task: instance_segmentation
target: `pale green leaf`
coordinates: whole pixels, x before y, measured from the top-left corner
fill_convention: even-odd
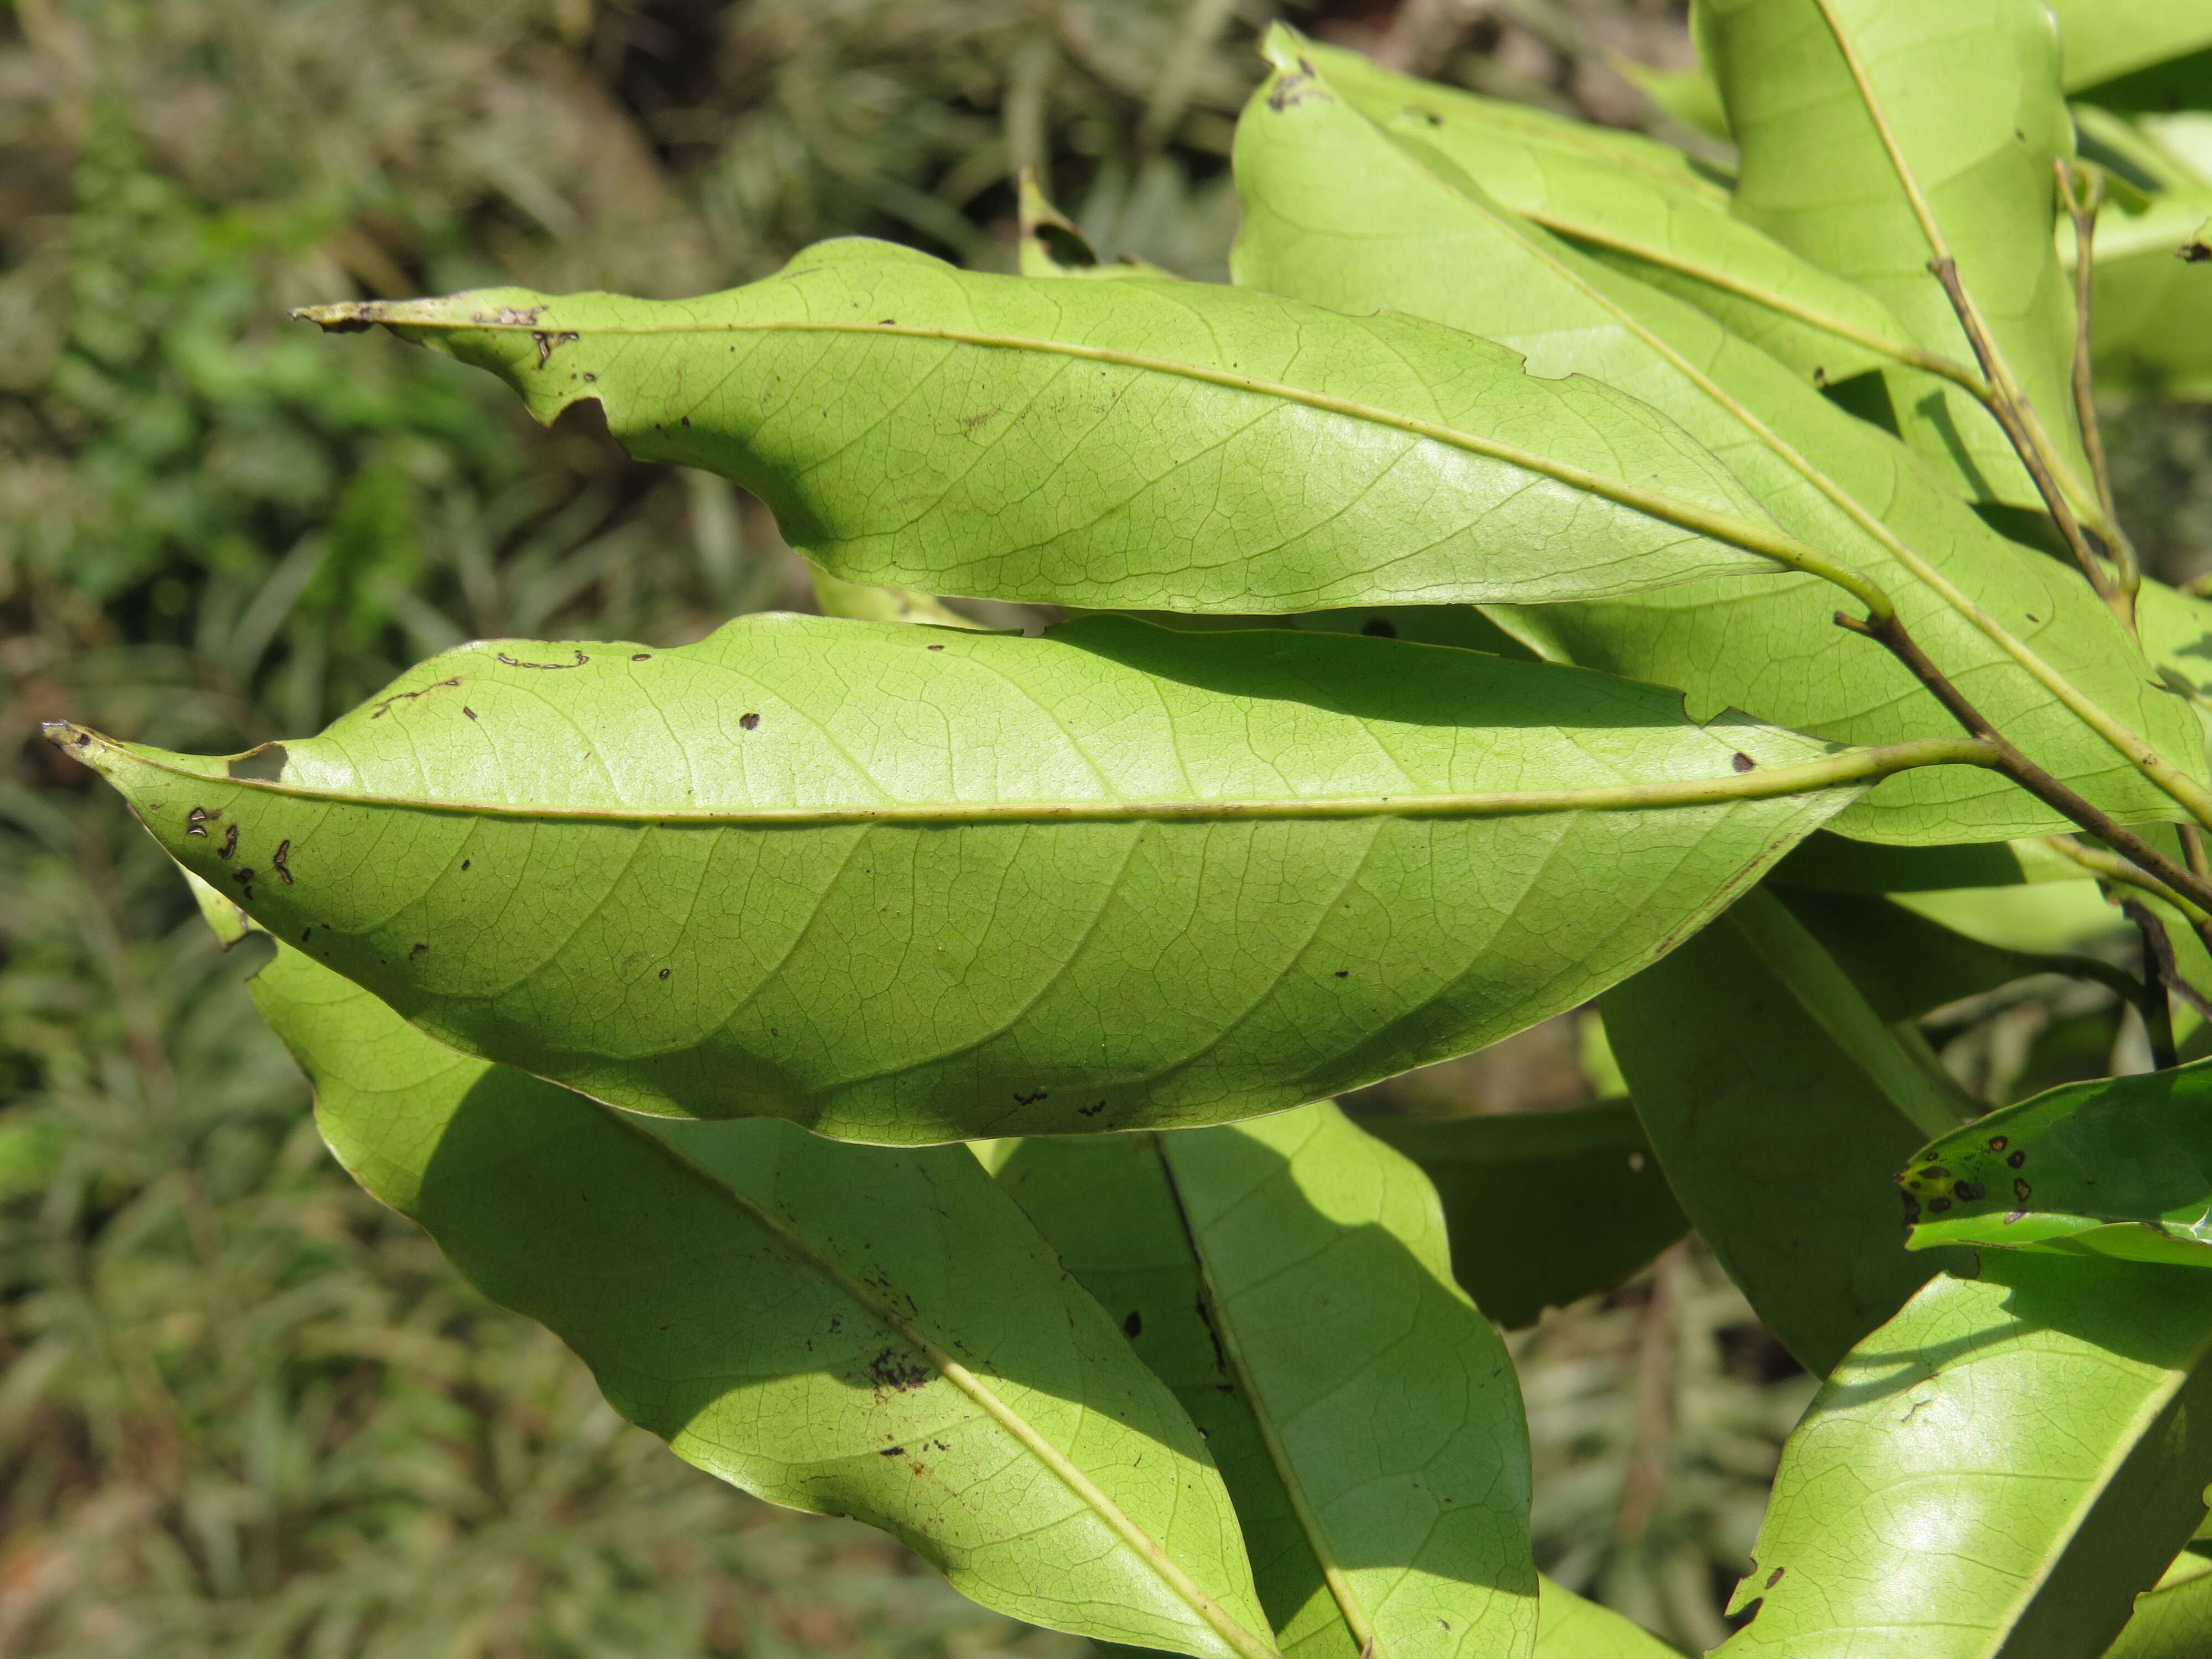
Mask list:
[[[847,580],[917,590],[1106,607],[1284,612],[1354,604],[1549,599],[1632,592],[1721,572],[1773,572],[1782,567],[1735,543],[1774,534],[1756,500],[1668,420],[1605,386],[1531,377],[1511,352],[1407,318],[1346,318],[1277,297],[1190,283],[1039,281],[969,272],[890,244],[851,238],[805,249],[779,276],[722,294],[673,302],[492,289],[447,299],[322,307],[307,314],[332,328],[380,323],[506,378],[541,420],[592,398],[632,454],[720,471],[765,498],[790,543]]]
[[[2212,10],[2200,0],[2049,0],[2060,29],[2065,88],[2071,93],[2212,46]]]
[[[1841,1361],[1787,1445],[1751,1572],[1738,1589],[1736,1607],[1758,1607],[1751,1624],[1717,1650],[1726,1659],[1855,1659],[1878,1653],[1921,1659],[2071,1659],[2100,1654],[2127,1620],[2136,1593],[2148,1589],[2205,1516],[2203,1490],[2212,1476],[2212,1276],[2133,1264],[1996,1255],[1984,1256],[1980,1280],[1940,1276]]]
[[[963,1149],[908,1151],[837,1146],[777,1121],[646,1124],[526,1074],[453,1053],[416,1030],[373,996],[287,946],[252,981],[256,1000],[315,1083],[319,1125],[343,1164],[375,1195],[424,1226],[463,1274],[492,1299],[547,1324],[586,1361],[611,1405],[702,1468],[781,1504],[863,1519],[902,1538],[985,1606],[1054,1628],[1201,1655],[1261,1659],[1272,1653],[1226,1491],[1195,1428],[1091,1297],[1067,1281],[1051,1250]]]
[[[1293,1105],[1474,1048],[1580,1002],[1691,933],[1881,769],[1925,752],[1844,752],[1740,718],[1692,726],[1674,694],[1571,669],[1375,638],[1278,630],[1186,635],[1107,617],[1066,624],[1043,639],[808,617],[742,617],[692,647],[477,643],[422,665],[320,736],[228,760],[171,756],[58,727],[57,738],[114,781],[179,861],[442,1040],[642,1111],[712,1117],[774,1112],[843,1138],[892,1142],[1205,1122]]]
[[[1349,1658],[1371,1641],[1376,1654],[1508,1659],[1529,1653],[1537,1632],[1536,1577],[1528,1538],[1528,1454],[1517,1385],[1504,1343],[1452,1282],[1437,1198],[1419,1170],[1325,1103],[1235,1126],[1158,1135],[1021,1142],[998,1173],[1108,1312],[1121,1316],[1140,1353],[1171,1383],[1208,1437],[1243,1523],[1261,1591],[1287,1655]]]
[[[2139,1597],[2127,1626],[2106,1651],[2106,1659],[2200,1659],[2212,1650],[2212,1562],[2185,1553],[2179,1562],[2192,1563],[2197,1570],[2176,1576],[2172,1571],[2157,1589]]]
[[[1919,344],[1966,366],[1976,360],[1942,288],[1929,270],[1932,250],[1822,8],[1826,7],[1856,51],[1877,105],[2001,350],[2077,481],[2087,479],[2069,384],[2074,327],[2069,285],[2055,254],[2053,160],[2072,153],[2073,139],[2059,88],[2057,33],[2039,0],[1954,0],[1915,6],[1888,0],[1712,0],[1702,8],[1700,44],[1721,90],[1741,156],[1734,211],[1813,263],[1863,286],[1906,325]],[[1954,468],[1977,498],[2038,508],[2041,501],[1996,422],[1964,388],[1911,374],[1886,374],[1892,414],[1910,444],[1934,463]]]
[[[1472,179],[1494,200],[1635,276],[1677,294],[1818,384],[1836,381],[1888,363],[1918,349],[1903,325],[1865,289],[1813,264],[1730,212],[1729,191],[1679,153],[1643,137],[1392,73],[1356,53],[1305,42],[1279,27],[1268,43],[1277,69],[1294,82],[1304,58],[1334,91],[1417,155],[1428,149]]]
[[[1782,453],[1787,445],[2073,681],[2186,769],[2203,767],[2203,741],[2185,708],[2153,684],[2129,637],[2075,572],[2000,537],[1893,440],[1853,418],[1701,312],[1589,259],[1513,215],[1433,149],[1418,155],[1333,94],[1319,69],[1297,70],[1298,96],[1279,99],[1280,73],[1252,100],[1239,126],[1236,161],[1245,213],[1234,259],[1238,279],[1354,313],[1404,310],[1501,340],[1526,354],[1536,374],[1598,377],[1667,412],[1737,471],[1790,532],[1876,575],[1932,655],[1995,721],[2047,766],[2127,822],[2172,816],[2177,810],[1940,592],[1917,578]],[[1693,712],[1734,706],[1838,740],[1868,743],[1955,729],[1950,717],[1881,648],[1834,627],[1838,590],[1810,577],[1701,583],[1629,599],[1498,613],[1547,653],[1686,690]],[[1892,781],[1838,821],[1844,832],[1893,842],[1986,841],[2061,828],[2057,817],[2002,781],[1952,771]]]
[[[1808,1370],[1825,1373],[1851,1346],[1893,1313],[1941,1263],[1905,1253],[1894,1174],[1917,1146],[1955,1121],[1940,1084],[1922,1072],[1840,969],[1774,896],[1759,890],[1664,960],[1611,991],[1601,1000],[1607,1030],[1651,1143],[1686,1212],[1762,1318]]]
[[[1683,1236],[1689,1224],[1672,1195],[1630,1101],[1616,1100],[1570,1110],[1488,1114],[1447,1120],[1373,1119],[1363,1127],[1416,1163],[1437,1189],[1446,1218],[1455,1279],[1488,1316],[1510,1330],[1534,1325],[1545,1310],[1615,1287]]]
[[[1534,1659],[1675,1659],[1675,1650],[1621,1615],[1579,1596],[1546,1577],[1540,1582],[1540,1623]]]
[[[2092,335],[2094,368],[2100,384],[2124,390],[2212,401],[2212,259],[2179,258],[2203,240],[2212,216],[2212,115],[2186,113],[2130,122],[2085,105],[2075,110],[2085,150],[2107,163],[2114,178],[2141,185],[2147,196],[2132,204],[2118,189],[2098,216],[2093,246]],[[2069,222],[2058,228],[2058,256],[2071,272],[2079,253]]]
[[[1898,1178],[1914,1219],[1911,1244],[1917,1249],[1948,1244],[2212,1267],[2212,1060],[2174,1069],[2065,1085],[1990,1114],[1925,1147]]]

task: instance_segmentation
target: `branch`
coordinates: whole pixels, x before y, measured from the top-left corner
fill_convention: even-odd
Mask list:
[[[2071,222],[2075,240],[2075,332],[2072,365],[2072,388],[2077,418],[2105,525],[2102,530],[2115,567],[2116,585],[2123,593],[2132,596],[2140,589],[2141,572],[2136,553],[2119,520],[2096,409],[2093,362],[2094,252],[2097,216],[2104,200],[2105,176],[2100,169],[2075,167],[2062,157],[2054,162],[2060,195]]]
[[[1838,611],[1834,619],[1838,626],[1880,641],[1931,692],[1968,733],[1990,745],[1995,756],[1990,767],[2066,817],[2090,831],[2176,893],[2185,896],[2197,908],[2212,915],[2212,882],[2176,863],[2031,760],[1997,730],[1927,656],[1898,617],[1856,619]]]

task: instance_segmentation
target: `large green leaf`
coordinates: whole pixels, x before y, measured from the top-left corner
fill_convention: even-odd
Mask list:
[[[1452,1283],[1437,1198],[1418,1170],[1324,1104],[1231,1127],[1157,1135],[1025,1139],[999,1160],[999,1174],[1079,1279],[1129,1331],[1139,1354],[1170,1382],[1206,1436],[1243,1522],[1260,1592],[1288,1656],[1350,1659],[1364,1649],[1390,1655],[1526,1656],[1537,1633],[1536,1577],[1528,1539],[1528,1452],[1517,1385],[1502,1341]]]
[[[494,1300],[548,1324],[590,1364],[611,1405],[702,1468],[781,1504],[860,1518],[902,1537],[975,1599],[1011,1615],[1087,1635],[1205,1655],[1261,1659],[1273,1653],[1227,1493],[1195,1428],[1091,1297],[1068,1281],[1050,1249],[962,1148],[908,1151],[838,1146],[777,1121],[647,1124],[523,1073],[455,1054],[410,1027],[376,999],[288,946],[252,981],[256,1000],[315,1083],[319,1125],[342,1163],[376,1196],[424,1225],[462,1273]]]
[[[1583,672],[1376,638],[1277,630],[1189,635],[1105,617],[1065,625],[1046,639],[775,615],[742,618],[693,647],[482,642],[422,664],[319,737],[230,760],[173,756],[64,730],[59,738],[117,785],[178,860],[442,1040],[642,1111],[712,1117],[773,1112],[845,1138],[891,1142],[1206,1122],[1293,1105],[1484,1043],[1587,998],[1693,930],[1899,754],[1844,752],[1740,718],[1693,726],[1672,694]]]
[[[1616,1286],[1684,1235],[1689,1224],[1668,1188],[1630,1101],[1616,1100],[1571,1110],[1498,1114],[1438,1121],[1378,1118],[1364,1124],[1370,1133],[1415,1162],[1434,1185],[1444,1210],[1455,1276],[1485,1313],[1509,1330],[1534,1324],[1543,1311]]]
[[[2174,809],[1941,593],[1919,580],[1781,453],[1786,443],[2081,687],[2185,768],[2202,768],[2203,744],[2185,709],[2153,684],[2130,639],[2077,574],[1997,535],[1892,439],[1856,420],[1698,310],[1594,262],[1503,208],[1450,160],[1389,134],[1333,94],[1327,77],[1291,56],[1249,106],[1237,133],[1237,170],[1245,211],[1234,260],[1238,278],[1352,312],[1408,311],[1512,344],[1540,374],[1596,376],[1664,410],[1735,469],[1791,532],[1876,574],[1927,649],[1990,716],[2045,765],[2127,821],[2172,816]],[[1817,580],[1796,577],[1699,583],[1626,600],[1516,610],[1515,628],[1568,659],[1685,689],[1696,712],[1734,705],[1840,741],[1868,742],[1951,730],[1951,718],[1882,650],[1833,626],[1838,592]],[[1846,833],[1893,841],[1993,840],[2060,827],[2048,810],[1995,778],[1947,774],[1893,781],[1838,820]],[[1753,428],[1747,410],[1773,428],[1771,442]]]
[[[2212,1276],[2134,1264],[1991,1255],[1978,1281],[1941,1276],[1840,1363],[1788,1444],[1738,1608],[1757,1605],[1756,1617],[1716,1654],[1729,1659],[1854,1659],[1873,1654],[1944,1659],[2092,1659],[2121,1630],[2136,1592],[2148,1589],[2205,1516],[2203,1492],[2212,1473]]]
[[[1480,184],[1494,200],[1601,258],[1697,305],[1815,383],[1832,383],[1890,363],[1918,349],[1903,325],[1865,289],[1809,262],[1730,212],[1729,191],[1678,151],[1644,137],[1392,73],[1354,52],[1306,42],[1283,31],[1270,41],[1270,56],[1294,77],[1300,57],[1310,62],[1333,90],[1417,154],[1430,149]]]
[[[2074,330],[2069,286],[2055,252],[2053,161],[2072,152],[2072,134],[2059,88],[2057,33],[2039,0],[1949,0],[1939,5],[1900,5],[1892,0],[1711,0],[1700,9],[1700,42],[1721,91],[1741,160],[1733,210],[1811,262],[1864,287],[1905,325],[1922,345],[1966,365],[1975,357],[1942,288],[1928,267],[1934,252],[1869,111],[1869,99],[1887,125],[1996,343],[2076,479],[2088,478],[2069,386]],[[1887,375],[1891,410],[1907,441],[1934,463],[1954,468],[1979,498],[2033,507],[2041,502],[1997,423],[1967,391],[1909,373]],[[1853,48],[1868,84],[1863,97],[1824,9]]]
[[[2063,49],[2063,85],[2071,93],[2212,46],[2212,11],[2199,0],[2049,0],[2057,21]]]
[[[1772,572],[1781,567],[1735,543],[1775,534],[1754,498],[1668,419],[1604,386],[1529,376],[1512,353],[1407,318],[1338,316],[1274,296],[1177,281],[1038,281],[969,272],[891,244],[849,238],[806,249],[775,278],[679,303],[496,289],[446,299],[325,307],[307,313],[331,327],[386,326],[502,376],[542,420],[589,398],[634,454],[724,471],[768,500],[790,543],[848,580],[1012,599],[1189,611],[1297,611],[1354,604],[1556,599],[1631,592],[1719,572]]]
[[[1809,1370],[1824,1373],[1854,1344],[1888,1318],[1942,1262],[1905,1253],[1893,1175],[1917,1146],[1953,1122],[1948,1097],[1900,1046],[1841,969],[1774,896],[1759,890],[1670,956],[1604,997],[1606,1030],[1648,1134],[1681,1206],[1764,1320]]]
[[[1911,1243],[1915,1249],[1951,1244],[2212,1267],[2212,1060],[2166,1071],[2065,1085],[1993,1113],[1927,1146],[1898,1178],[1914,1219]]]

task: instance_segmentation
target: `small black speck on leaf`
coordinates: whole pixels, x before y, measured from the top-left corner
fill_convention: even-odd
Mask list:
[[[304,930],[300,937],[300,942],[303,945],[307,943],[313,931],[312,925]]]
[[[2024,1166],[2026,1160],[2025,1150],[2013,1152],[2005,1160],[2008,1166],[2017,1170]]]
[[[1756,762],[1747,754],[1738,751],[1733,754],[1731,763],[1733,769],[1739,774],[1747,773],[1755,769]]]
[[[2201,234],[2176,249],[2177,257],[2185,263],[2197,264],[2212,261],[2212,243],[2208,243]]]
[[[1333,976],[1340,980],[1349,978],[1350,969],[1335,970]]]
[[[665,967],[659,970],[657,977],[661,981],[665,981],[670,978],[672,970]]]
[[[649,659],[653,653],[641,652],[632,654],[631,661],[642,661]]]
[[[686,428],[691,428],[692,423],[691,419],[688,416],[681,418],[681,425]]]
[[[887,1457],[895,1457],[905,1455],[905,1449],[902,1446],[894,1446],[884,1449],[878,1455]]]
[[[243,884],[249,884],[255,878],[256,872],[252,867],[241,867],[234,872],[233,879]]]
[[[480,718],[473,708],[465,705],[462,710],[465,716],[473,721],[477,720]]]
[[[1126,1336],[1133,1341],[1141,1334],[1143,1322],[1140,1311],[1132,1309],[1121,1323]]]
[[[1387,617],[1373,617],[1364,623],[1360,630],[1363,635],[1389,639],[1398,638],[1398,631],[1394,623]]]
[[[1041,1089],[1025,1096],[1017,1092],[1012,1097],[1018,1105],[1025,1106],[1041,1102],[1048,1097],[1048,1091]]]
[[[1784,1576],[1787,1568],[1777,1566],[1765,1581],[1765,1588],[1772,1589],[1780,1583]]]
[[[239,838],[239,828],[234,823],[228,827],[223,843],[218,850],[218,857],[227,860],[234,855],[236,850]]]
[[[426,951],[428,947],[426,942],[416,942],[411,946],[408,955],[408,960],[412,961]]]
[[[928,651],[936,652],[943,651],[945,647],[941,644],[933,644],[926,647]]]
[[[2033,1189],[2030,1183],[2023,1178],[2017,1178],[2013,1184],[2013,1188],[2016,1200],[2024,1206],[2032,1199]]]
[[[740,716],[738,723],[742,729],[748,731],[757,729],[760,723],[760,715],[756,712],[749,712]]]
[[[465,859],[462,861],[460,867],[463,871],[466,871],[471,867],[472,860]]]

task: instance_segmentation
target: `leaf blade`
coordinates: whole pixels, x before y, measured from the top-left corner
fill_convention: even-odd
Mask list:
[[[427,1227],[459,1269],[492,1298],[550,1325],[590,1364],[611,1403],[700,1467],[780,1504],[859,1516],[906,1540],[985,1605],[1059,1628],[1247,1659],[1267,1656],[1228,1500],[1194,1431],[1090,1301],[1064,1286],[1054,1261],[963,1152],[908,1153],[829,1146],[778,1123],[675,1127],[658,1136],[554,1085],[441,1048],[368,994],[286,946],[253,982],[255,999],[317,1085],[319,1122],[343,1164],[377,1196]],[[872,1192],[865,1218],[845,1201],[856,1182]],[[726,1272],[670,1271],[705,1255]]]
[[[1770,1653],[1814,1659],[1863,1650],[1869,1631],[1931,1659],[2027,1659],[2027,1655],[2100,1653],[2202,1519],[2212,1441],[2202,1429],[2212,1334],[2212,1281],[2169,1269],[1999,1255],[1986,1258],[1980,1280],[1939,1277],[1841,1363],[1786,1447],[1774,1498],[1735,1607],[1763,1600],[1752,1623],[1715,1652],[1729,1659]]]
[[[1192,283],[1036,281],[964,273],[909,250],[852,239],[805,251],[776,278],[683,303],[492,289],[453,299],[323,307],[309,314],[331,327],[379,321],[507,378],[542,420],[592,397],[634,454],[725,471],[768,500],[791,543],[848,580],[1085,606],[1245,612],[1624,592],[1723,569],[1758,574],[1778,567],[1718,536],[1773,537],[1755,500],[1662,417],[1602,387],[1538,380],[1504,351],[1407,319],[1338,317],[1289,301]],[[882,442],[878,428],[895,417],[901,441]]]
[[[1600,377],[1664,410],[1737,471],[1794,536],[1836,552],[1881,582],[1929,653],[1987,714],[2046,766],[2128,822],[2170,817],[2177,811],[1941,592],[1925,583],[1814,481],[1817,477],[1899,536],[1943,580],[1979,599],[2067,678],[2191,770],[2203,745],[2172,699],[2148,685],[2133,642],[2076,575],[1997,535],[1896,442],[1844,412],[1694,307],[1594,262],[1512,214],[1449,162],[1413,154],[1334,94],[1316,65],[1303,98],[1277,108],[1281,72],[1253,99],[1238,126],[1236,164],[1245,213],[1232,264],[1238,278],[1349,311],[1403,309],[1513,345],[1539,373]],[[1740,706],[1800,728],[1850,741],[1946,729],[1951,720],[1884,653],[1834,628],[1835,594],[1794,576],[1759,585],[1725,580],[1621,599],[1495,612],[1544,654],[1686,689],[1693,708]],[[2046,833],[2060,821],[1995,779],[1931,776],[1887,784],[1837,826],[1851,836],[1911,843]]]
[[[1188,635],[1097,617],[1036,639],[807,618],[760,617],[677,651],[473,646],[426,664],[320,738],[229,761],[165,757],[72,738],[70,751],[105,768],[179,861],[442,1040],[650,1114],[784,1114],[827,1133],[889,1142],[1189,1123],[1291,1106],[1530,1024],[1662,951],[1853,795],[1867,759],[1741,720],[1691,726],[1669,694],[1550,665],[1358,636],[1273,631]],[[1626,909],[1615,917],[1577,902],[1600,869]]]
[[[1106,1304],[1136,1313],[1139,1352],[1180,1351],[1162,1370],[1224,1454],[1223,1470],[1245,1524],[1261,1590],[1287,1653],[1430,1655],[1525,1654],[1538,1638],[1537,1577],[1528,1553],[1527,1438],[1510,1363],[1493,1330],[1450,1282],[1436,1198],[1418,1170],[1325,1104],[1231,1127],[1164,1133],[1133,1149],[1111,1137],[1022,1141],[997,1172]],[[1148,1263],[1148,1280],[1127,1269],[1133,1255]]]

